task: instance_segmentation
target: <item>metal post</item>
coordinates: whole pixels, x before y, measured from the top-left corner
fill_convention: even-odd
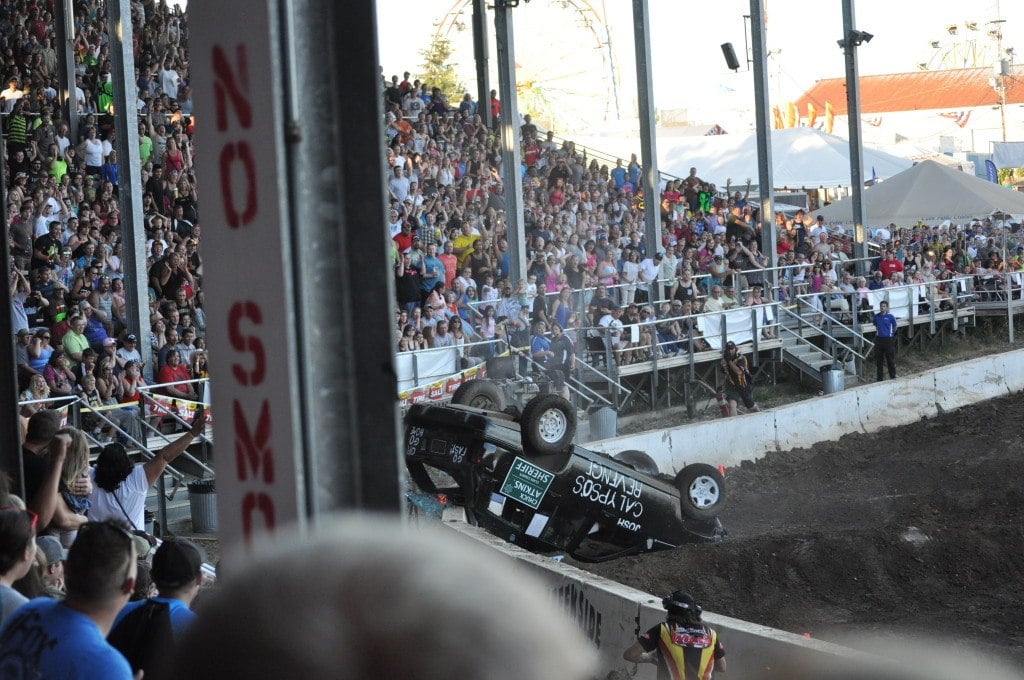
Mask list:
[[[650,21],[648,0],[633,0],[634,47],[636,56],[637,90],[640,126],[642,172],[642,185],[644,200],[644,229],[647,257],[653,258],[661,246],[660,186],[656,152],[655,108],[653,102],[653,90],[650,39]]]
[[[773,202],[773,183],[771,145],[771,123],[768,97],[767,54],[764,15],[764,0],[750,0],[750,20],[752,59],[754,82],[758,168],[758,180],[760,200],[761,240],[761,252],[767,259],[765,275],[765,283],[768,289],[772,290],[778,282],[776,240],[776,229]]]
[[[166,478],[166,474],[161,474],[158,481],[158,487],[157,491],[158,495],[158,505],[157,516],[160,525],[160,529],[159,533],[153,532],[160,538],[165,538],[169,536],[167,514]]]
[[[146,242],[142,208],[141,163],[139,153],[138,124],[132,43],[131,0],[117,0],[108,3],[108,28],[112,66],[115,143],[119,180],[118,195],[122,234],[128,330],[139,338],[137,345],[147,371],[155,371],[150,343],[146,340],[150,326],[150,314],[145,246]]]
[[[398,444],[397,388],[393,352],[394,286],[389,276],[382,285],[364,286],[367,280],[381,281],[381,272],[391,272],[387,235],[362,225],[379,223],[385,213],[383,103],[377,88],[376,12],[373,2],[336,3],[332,0],[293,0],[284,2],[287,148],[292,213],[291,248],[301,266],[294,269],[297,344],[300,352],[303,440],[306,447],[307,490],[312,517],[340,508],[398,511],[400,507],[400,458]],[[323,45],[336,45],[325,56]],[[343,93],[363,93],[353,99]]]
[[[841,43],[845,57],[848,123],[851,173],[852,207],[853,216],[855,257],[860,259],[857,272],[863,276],[866,272],[866,259],[868,255],[868,241],[864,227],[863,200],[863,153],[861,135],[859,93],[859,77],[856,53],[859,40],[854,38],[855,25],[854,0],[842,0],[843,26],[843,37]]]
[[[216,420],[218,446],[225,454],[217,458],[218,524],[223,545],[274,533],[294,522],[302,533],[322,513],[343,507],[397,511],[400,506],[398,443],[390,284],[366,287],[389,269],[387,234],[367,227],[384,219],[382,99],[379,91],[375,4],[372,0],[338,3],[327,0],[220,0],[189,5],[194,28],[190,41],[196,108],[209,112],[197,132],[207,162],[197,167],[206,221],[218,227],[203,235],[208,254],[207,285],[218,294],[207,301],[207,336],[211,353],[222,363],[211,407],[225,416]]]
[[[69,139],[77,145],[79,138],[79,121],[77,112],[76,83],[74,63],[74,17],[72,0],[57,0],[54,4],[55,48],[58,55],[58,78],[60,85],[58,93],[62,105],[63,117],[69,124]]]
[[[12,315],[10,311],[13,301],[11,278],[15,275],[8,237],[0,240],[0,276],[5,283],[4,293],[0,298],[6,302],[0,317],[0,423],[7,422],[7,426],[0,428],[7,434],[0,434],[0,470],[6,472],[11,481],[10,491],[25,499],[24,479],[18,423],[18,398],[17,369]],[[4,174],[0,168],[0,216],[2,216],[5,235],[9,230],[9,225],[6,184]],[[6,163],[5,133],[0,124],[0,161]]]
[[[520,132],[516,90],[514,44],[514,31],[511,7],[503,0],[495,0],[494,11],[500,99],[502,104],[500,125],[502,145],[502,172],[506,210],[505,220],[510,264],[509,278],[513,287],[526,278],[526,256],[525,231],[522,192]]]
[[[489,69],[489,50],[487,37],[486,14],[486,0],[473,0],[472,26],[473,34],[474,58],[476,69],[477,95],[477,109],[485,126],[489,128],[493,126],[494,122],[491,115]]]

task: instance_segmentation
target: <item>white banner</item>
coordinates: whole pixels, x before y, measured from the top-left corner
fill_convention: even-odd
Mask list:
[[[459,360],[459,349],[454,347],[446,347],[412,352],[399,352],[396,356],[396,368],[399,392],[403,391],[450,376],[460,371]]]
[[[303,521],[305,502],[299,487],[303,478],[301,448],[298,435],[297,358],[293,310],[289,211],[287,203],[282,82],[281,61],[272,52],[281,47],[278,0],[222,0],[190,4],[193,33],[190,41],[195,107],[203,116],[196,133],[204,162],[197,165],[204,215],[203,252],[208,261],[204,283],[211,292],[207,309],[209,346],[221,367],[214,407],[220,416],[217,426],[218,455],[217,464],[218,520],[222,547],[241,541],[249,544],[257,533],[274,532],[278,526]]]
[[[706,314],[698,317],[698,327],[708,345],[714,349],[721,349],[724,344],[722,336],[722,325],[724,321],[727,338],[739,345],[753,340],[754,326],[752,308],[741,308],[715,314]]]
[[[899,320],[911,317],[911,309],[919,303],[918,296],[920,291],[917,286],[884,288],[873,291],[867,295],[873,310],[878,313],[880,302],[888,300],[889,304],[889,312]]]
[[[1024,167],[1024,142],[995,142],[993,145],[993,163],[998,168],[1019,168]]]

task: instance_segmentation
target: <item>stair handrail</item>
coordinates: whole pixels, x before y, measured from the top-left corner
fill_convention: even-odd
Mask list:
[[[568,390],[583,399],[592,404],[599,399],[608,405],[612,405],[612,403],[581,383],[579,388],[573,384],[574,380],[572,376],[567,375],[565,378],[565,384]],[[513,352],[519,355],[519,358],[524,359],[528,365],[532,367],[536,373],[543,375],[547,372],[548,368],[533,359],[531,355],[529,346],[521,348],[513,348]],[[588,392],[594,395],[594,397],[584,393],[584,389]],[[581,363],[577,361],[577,366]]]
[[[833,326],[837,326],[850,332],[851,336],[857,339],[867,347],[863,354],[831,333],[822,325],[814,324],[797,311],[786,309],[791,313],[814,326],[827,338],[837,345],[861,359],[866,360],[874,347],[874,343],[866,338],[854,325],[845,323],[822,307],[816,307],[807,301],[829,293],[809,293],[795,297],[798,301],[813,310],[813,314],[829,321]],[[859,310],[851,309],[850,313],[855,316]]]

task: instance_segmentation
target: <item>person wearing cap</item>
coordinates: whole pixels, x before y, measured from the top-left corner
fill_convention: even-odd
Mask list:
[[[725,375],[725,396],[728,403],[730,416],[736,416],[738,412],[738,403],[742,402],[747,409],[753,413],[761,410],[754,399],[752,377],[746,357],[740,354],[736,343],[730,340],[726,342],[723,357],[720,362],[721,369]]]
[[[115,353],[117,364],[123,370],[126,364],[131,361],[136,362],[140,367],[144,365],[142,358],[137,346],[138,339],[135,334],[129,333],[124,338],[124,342],[123,346],[117,349]]]
[[[667,611],[666,621],[649,629],[631,646],[623,654],[623,658],[633,663],[650,663],[658,666],[658,678],[699,678],[703,680],[711,680],[713,671],[726,672],[725,649],[715,630],[701,620],[702,608],[688,591],[678,590],[662,599],[662,605]]]
[[[200,548],[194,543],[185,539],[174,537],[163,541],[153,555],[150,575],[158,594],[150,599],[130,602],[118,613],[111,631],[112,635],[117,629],[119,624],[133,611],[151,601],[161,602],[168,605],[172,630],[176,640],[180,638],[189,625],[196,619],[196,614],[189,608],[203,582],[203,554]]]
[[[36,542],[39,552],[44,556],[46,568],[42,575],[44,587],[43,595],[53,599],[61,600],[65,597],[64,566],[68,552],[61,544],[58,538],[50,535],[38,536]]]

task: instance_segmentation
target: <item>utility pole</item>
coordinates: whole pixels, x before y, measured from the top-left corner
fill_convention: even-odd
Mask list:
[[[766,284],[771,287],[778,283],[776,239],[776,228],[773,203],[773,173],[771,151],[771,125],[768,96],[766,33],[764,22],[764,0],[750,0],[750,29],[752,53],[748,62],[753,66],[757,139],[758,177],[761,230],[761,251],[768,260],[768,275]]]
[[[873,38],[872,34],[855,29],[854,0],[842,0],[843,22],[843,38],[836,42],[844,50],[846,71],[847,107],[851,173],[852,205],[854,229],[854,239],[855,255],[858,260],[858,273],[865,273],[868,254],[867,238],[864,225],[863,194],[863,153],[861,135],[859,92],[859,76],[857,62],[857,47]]]
[[[510,263],[509,279],[513,286],[526,279],[526,264],[525,222],[522,191],[520,133],[516,88],[514,34],[512,9],[520,4],[517,0],[494,0],[494,16],[501,110],[499,131],[502,143],[502,176],[506,206],[506,233]]]

